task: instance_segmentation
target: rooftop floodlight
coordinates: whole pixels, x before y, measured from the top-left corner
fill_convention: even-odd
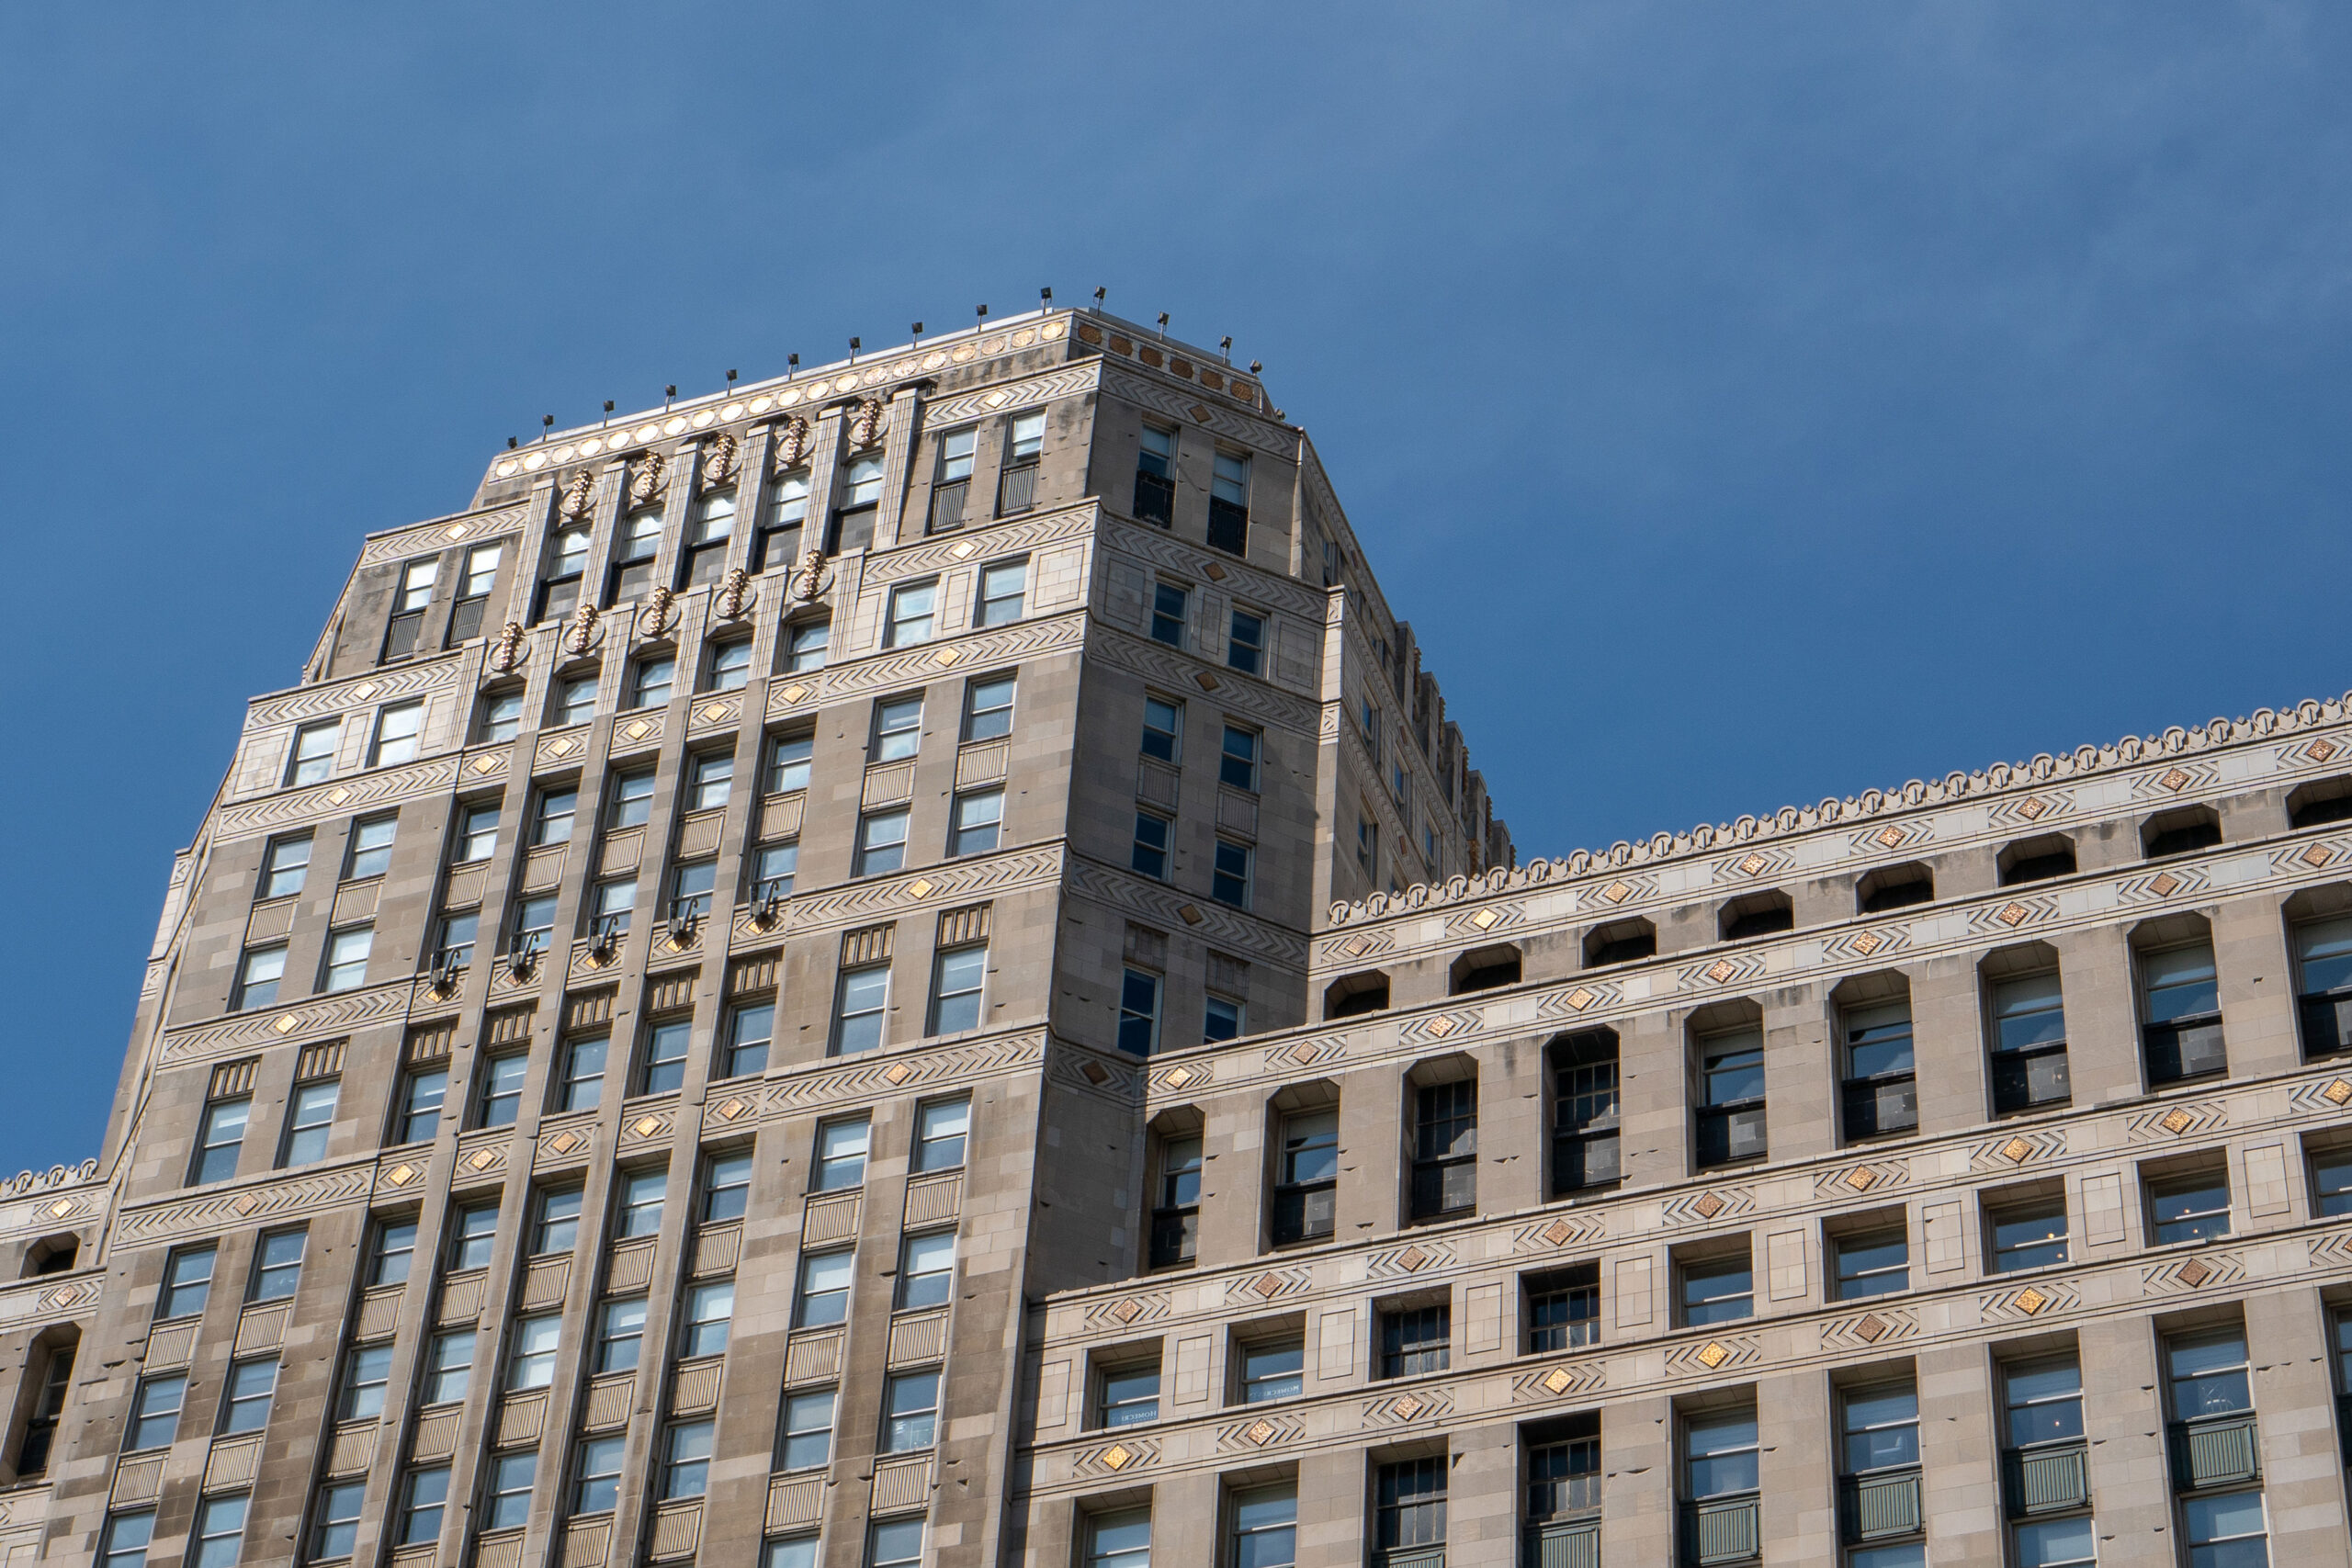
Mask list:
[[[1104,302],[1107,293],[1107,288],[1103,287],[1097,287],[1093,292],[1093,297],[1099,308]]]
[[[1163,310],[1158,314],[1157,320],[1160,336],[1165,340],[1167,329],[1170,321],[1170,313]]]
[[[730,392],[739,374],[738,369],[729,367],[725,373],[728,389]]]
[[[550,433],[554,423],[554,416],[550,413],[543,415],[542,423],[543,430],[542,441],[544,441]]]
[[[1253,359],[1250,364],[1249,367],[1252,374],[1260,373],[1262,367],[1261,362]]]
[[[924,329],[923,321],[917,321],[911,323],[911,333],[914,340],[918,344]]]
[[[1223,336],[1220,340],[1221,355],[1229,366],[1230,360],[1230,352],[1233,340],[1229,334]]]
[[[854,364],[856,356],[861,347],[861,339],[857,336],[853,336],[849,339],[850,357],[850,363]]]
[[[1052,290],[1050,287],[1042,287],[1040,290],[1041,309],[1050,307],[1052,300]]]
[[[675,384],[666,384],[665,389],[665,412],[669,408],[677,394],[677,388]]]
[[[508,449],[513,450],[517,448],[519,444],[515,436],[510,435],[507,439],[507,446]]]
[[[787,355],[787,380],[789,381],[798,364],[799,355],[795,352]]]
[[[605,417],[604,423],[608,423],[611,414],[615,412],[616,404],[614,400],[607,399],[604,400],[603,411]]]

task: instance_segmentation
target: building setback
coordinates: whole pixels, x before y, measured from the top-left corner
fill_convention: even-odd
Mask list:
[[[252,701],[225,783],[173,874],[103,1154],[0,1191],[5,1562],[873,1568],[1414,1568],[1672,1563],[2347,1564],[2343,1423],[2352,1303],[2352,709],[2333,700],[1523,865],[1307,441],[1248,371],[1098,311],[1048,311],[499,452],[466,512],[371,536],[296,686]]]

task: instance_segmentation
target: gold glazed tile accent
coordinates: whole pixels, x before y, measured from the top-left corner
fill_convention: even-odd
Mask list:
[[[950,648],[939,650],[933,657],[933,662],[941,668],[952,667],[963,657],[962,650]]]
[[[952,558],[960,560],[968,559],[977,550],[977,547],[969,541],[965,541],[952,547],[948,552]]]
[[[379,688],[374,682],[366,682],[353,689],[352,695],[359,700],[364,701],[372,696]]]
[[[2035,1314],[2048,1304],[2049,1298],[2033,1287],[2029,1287],[2015,1299],[2017,1306],[2030,1316]]]
[[[1857,951],[1866,957],[1871,954],[1883,944],[1883,939],[1876,931],[1866,931],[1857,938],[1853,945]]]
[[[1722,984],[1736,973],[1736,967],[1726,959],[1719,959],[1705,971],[1709,978],[1718,984]]]
[[[1185,1068],[1180,1066],[1174,1068],[1166,1075],[1165,1081],[1171,1088],[1181,1089],[1192,1080],[1192,1074]]]
[[[559,758],[569,755],[574,748],[575,741],[568,737],[555,741],[548,749],[550,755]]]
[[[1891,825],[1876,835],[1877,840],[1884,846],[1891,849],[1902,843],[1905,836],[1901,829]]]
[[[2333,857],[2325,846],[2314,843],[2304,851],[2301,858],[2314,867],[2323,866]]]
[[[1602,891],[1602,897],[1611,904],[1621,903],[1634,892],[1632,886],[1621,880],[1613,883]]]
[[[1891,1326],[1888,1321],[1876,1314],[1870,1314],[1855,1325],[1855,1332],[1867,1342],[1873,1343],[1886,1333]]]
[[[1124,1324],[1130,1323],[1144,1310],[1141,1304],[1130,1297],[1118,1302],[1111,1310],[1112,1314]]]
[[[1999,912],[1996,918],[2005,924],[2013,928],[2030,917],[2030,911],[2020,903],[2013,902]]]
[[[1195,681],[1204,691],[1214,691],[1219,688],[1219,682],[1215,676],[1205,671],[1196,672]]]
[[[2150,888],[2160,897],[2167,897],[2177,889],[2181,885],[2180,881],[2167,872],[2161,874],[2150,882]]]
[[[2031,1145],[2021,1138],[2012,1138],[2000,1151],[2003,1156],[2013,1163],[2021,1163],[2029,1157],[2032,1152]]]
[[[290,1014],[280,1017],[272,1026],[275,1032],[282,1035],[292,1032],[300,1026],[301,1021],[298,1015]]]
[[[1712,1219],[1726,1206],[1724,1199],[1710,1191],[1697,1201],[1694,1206],[1703,1218]]]
[[[731,1121],[744,1114],[750,1108],[747,1103],[739,1099],[730,1098],[716,1108],[716,1113],[724,1120]]]
[[[70,1201],[61,1199],[48,1207],[48,1213],[54,1218],[62,1218],[72,1212],[74,1205]]]
[[[1595,993],[1580,986],[1564,999],[1572,1010],[1580,1011],[1591,1005],[1596,998]]]
[[[705,706],[701,711],[701,716],[707,720],[714,721],[726,717],[730,710],[726,704],[715,702]]]
[[[2316,761],[2324,761],[2333,757],[2338,749],[2334,743],[2324,738],[2313,742],[2308,750],[2310,755]]]
[[[1398,1400],[1393,1407],[1400,1417],[1409,1420],[1424,1407],[1424,1403],[1416,1396],[1408,1393]]]
[[[1490,930],[1500,917],[1491,908],[1483,908],[1471,917],[1471,923],[1482,931]]]
[[[1408,1272],[1416,1271],[1429,1261],[1428,1255],[1416,1247],[1409,1248],[1398,1257],[1397,1264]]]
[[[798,682],[785,688],[782,694],[787,703],[798,703],[808,694],[808,687]]]
[[[1091,1061],[1082,1066],[1082,1074],[1090,1082],[1099,1087],[1110,1077],[1109,1072],[1099,1064]]]
[[[884,1077],[895,1086],[902,1085],[912,1073],[912,1069],[902,1062],[895,1064],[884,1073]]]
[[[1718,1368],[1730,1357],[1731,1351],[1718,1341],[1710,1341],[1698,1354],[1698,1359],[1712,1371]]]
[[[2018,808],[2018,814],[2024,817],[2030,821],[2035,819],[2049,809],[2048,803],[2038,797],[2031,797],[2021,803]]]
[[[475,759],[471,765],[473,771],[480,774],[486,774],[496,770],[500,764],[498,758],[485,755]]]
[[[1351,957],[1360,957],[1370,948],[1370,944],[1361,934],[1351,937],[1345,943],[1341,944],[1342,951]]]
[[[582,1139],[567,1130],[550,1140],[549,1147],[559,1154],[568,1154],[582,1145]]]
[[[1846,1184],[1858,1191],[1865,1190],[1877,1179],[1876,1173],[1866,1168],[1859,1168],[1848,1174],[1844,1179]]]
[[[1269,1299],[1282,1289],[1282,1282],[1276,1274],[1269,1272],[1259,1277],[1250,1287],[1262,1297]]]
[[[2176,1108],[2162,1119],[2159,1124],[2174,1135],[2179,1135],[2192,1125],[2194,1118],[2183,1109]]]
[[[1206,918],[1195,904],[1186,903],[1179,908],[1177,913],[1190,925],[1198,925]]]
[[[444,531],[444,536],[453,541],[464,537],[468,530],[464,525],[458,524],[452,524]]]
[[[1442,1038],[1453,1032],[1454,1025],[1453,1021],[1445,1017],[1440,1017],[1430,1021],[1427,1028],[1429,1033]]]
[[[1114,1472],[1124,1468],[1135,1456],[1123,1445],[1115,1444],[1102,1455],[1102,1463]]]
[[[926,878],[919,878],[908,887],[914,897],[921,898],[928,897],[936,885]]]
[[[1557,1220],[1544,1233],[1546,1239],[1555,1247],[1563,1246],[1578,1234],[1576,1228],[1570,1225],[1564,1220]]]
[[[2348,1100],[2352,1100],[2352,1081],[2338,1078],[2332,1081],[2322,1092],[2324,1097],[2335,1105],[2342,1106]]]
[[[340,806],[350,798],[351,792],[345,788],[338,786],[327,793],[326,799],[332,804]]]
[[[1563,1393],[1573,1384],[1574,1380],[1565,1369],[1555,1368],[1542,1382],[1542,1386],[1555,1395]]]
[[[1766,857],[1751,852],[1739,863],[1739,868],[1744,874],[1752,877],[1759,874],[1770,863]]]
[[[1221,565],[1212,562],[1204,569],[1205,573],[1212,581],[1222,581],[1228,574]]]
[[[659,1118],[649,1114],[641,1117],[632,1124],[635,1131],[641,1136],[650,1136],[661,1129],[662,1123]]]
[[[637,719],[623,728],[623,733],[632,739],[640,739],[652,731],[653,726],[643,719]]]
[[[2177,792],[2191,781],[2191,774],[2176,766],[2158,781],[2163,787],[2170,791]]]
[[[2200,1260],[2192,1258],[2178,1270],[2178,1278],[2192,1289],[2201,1286],[2214,1271]]]
[[[259,1201],[251,1192],[242,1195],[229,1206],[242,1216],[248,1216],[260,1206]]]
[[[1269,1423],[1261,1419],[1250,1425],[1244,1434],[1254,1445],[1262,1446],[1275,1436],[1276,1429]]]
[[[1211,415],[1209,411],[1203,405],[1196,403],[1189,412],[1191,415],[1197,423],[1204,424],[1209,422]]]
[[[406,1163],[402,1163],[393,1168],[386,1173],[385,1179],[391,1186],[403,1187],[419,1174],[415,1168]]]
[[[465,1163],[477,1171],[485,1171],[498,1163],[497,1156],[488,1149],[476,1151]]]

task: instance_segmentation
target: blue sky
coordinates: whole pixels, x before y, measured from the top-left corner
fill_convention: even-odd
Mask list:
[[[456,509],[505,436],[719,384],[872,343],[1107,286],[1113,309],[1263,361],[1273,398],[1313,434],[1398,611],[1412,620],[1525,854],[1552,853],[2343,690],[2352,411],[2352,9],[2314,4],[1905,5],[811,6],[17,7],[0,20],[0,413],[8,547],[6,815],[0,1174],[96,1152],[171,853],[188,840],[224,767],[245,696],[291,683],[366,531]]]

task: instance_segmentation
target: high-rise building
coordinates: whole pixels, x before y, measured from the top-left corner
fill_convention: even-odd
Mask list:
[[[2319,702],[1554,860],[1520,861],[1308,444],[1248,371],[1098,311],[1050,311],[499,452],[465,512],[372,536],[296,686],[253,700],[225,783],[173,874],[104,1151],[0,1192],[12,1286],[0,1346],[0,1551],[8,1562],[867,1568],[1478,1568],[1506,1564],[2345,1563],[2352,1261],[2352,705]]]

